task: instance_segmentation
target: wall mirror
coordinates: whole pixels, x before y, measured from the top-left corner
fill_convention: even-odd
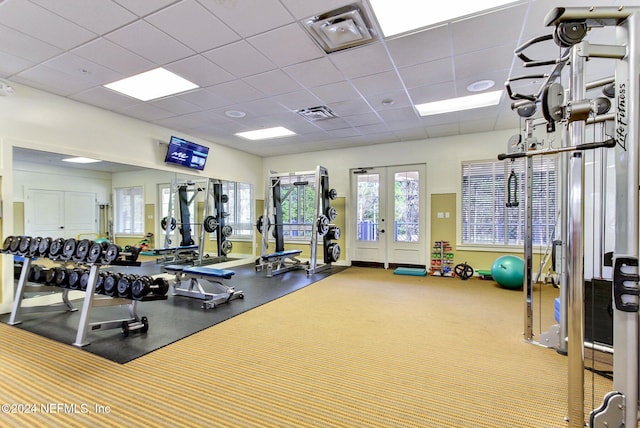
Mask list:
[[[106,238],[122,246],[131,245],[142,246],[147,254],[157,250],[192,245],[198,245],[198,257],[202,264],[253,257],[254,223],[254,204],[253,185],[207,177],[201,173],[164,171],[108,162],[86,163],[70,163],[62,160],[72,156],[15,147],[13,151],[13,192],[14,234],[34,236]]]

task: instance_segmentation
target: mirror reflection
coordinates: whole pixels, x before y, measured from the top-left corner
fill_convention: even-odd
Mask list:
[[[108,162],[86,163],[70,163],[62,161],[69,156],[14,147],[13,154],[14,235],[63,237],[70,238],[106,239],[123,247],[127,245],[141,247],[141,261],[155,260],[161,263],[179,262],[203,264],[253,257],[253,189],[250,184],[216,179],[194,174],[156,170]]]

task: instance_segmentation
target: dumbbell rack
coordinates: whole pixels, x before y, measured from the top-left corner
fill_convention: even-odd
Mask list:
[[[455,276],[452,266],[453,266],[453,258],[454,256],[451,245],[449,241],[435,241],[433,248],[431,264],[430,275],[435,275],[436,271],[440,276]]]
[[[139,317],[137,313],[138,301],[166,300],[168,296],[146,296],[141,299],[131,299],[119,297],[103,296],[95,294],[99,268],[106,265],[99,263],[94,263],[90,265],[88,280],[84,298],[74,346],[83,347],[88,345],[87,335],[89,331],[121,328],[126,337],[130,331],[140,330],[145,333],[148,328],[148,320],[144,317]],[[32,262],[35,258],[25,256],[21,271],[8,324],[13,325],[20,324],[19,315],[25,313],[63,311],[77,311],[67,296],[71,289],[45,285],[32,286],[28,284],[28,276]],[[61,291],[63,302],[46,305],[23,307],[22,304],[25,292],[39,292],[42,291]],[[129,317],[118,319],[94,322],[90,322],[90,316],[93,307],[104,307],[127,304]],[[132,266],[140,266],[140,262],[116,262],[112,264]]]

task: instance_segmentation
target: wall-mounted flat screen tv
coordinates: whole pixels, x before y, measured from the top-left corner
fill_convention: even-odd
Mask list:
[[[170,138],[168,149],[166,154],[165,161],[167,163],[175,164],[189,168],[199,170],[203,170],[207,159],[209,148],[174,136]]]

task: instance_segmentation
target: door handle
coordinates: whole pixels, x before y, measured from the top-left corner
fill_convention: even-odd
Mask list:
[[[64,229],[64,226],[61,226],[58,228],[63,229]]]
[[[385,231],[386,230],[383,229],[379,230],[379,233],[385,233]]]

